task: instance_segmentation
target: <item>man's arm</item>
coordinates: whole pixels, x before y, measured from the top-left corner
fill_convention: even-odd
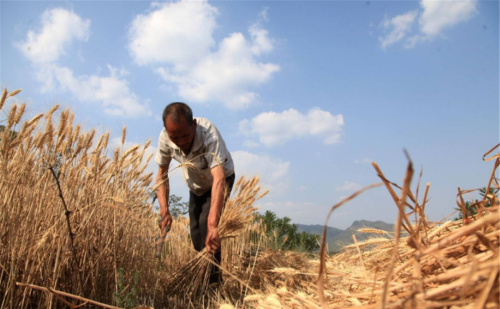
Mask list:
[[[169,187],[168,172],[169,164],[168,164],[164,166],[159,166],[158,173],[156,180],[156,184],[161,183],[157,189],[157,196],[160,206],[160,217],[161,215],[160,228],[162,232],[166,226],[171,226],[172,222],[172,217],[169,212],[168,205],[169,191]]]
[[[207,225],[207,237],[205,245],[207,249],[210,253],[215,253],[216,250],[220,248],[221,241],[218,234],[218,225],[220,217],[224,202],[225,187],[226,187],[224,170],[221,164],[211,169],[211,173],[213,177],[213,181],[211,199],[211,205]]]

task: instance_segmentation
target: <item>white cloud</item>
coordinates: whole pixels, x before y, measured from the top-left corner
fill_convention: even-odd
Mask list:
[[[478,14],[477,5],[477,0],[464,0],[460,1],[448,0],[421,0],[420,5],[422,10],[413,10],[389,19],[386,17],[382,24],[385,30],[392,28],[392,31],[384,37],[379,37],[382,49],[386,49],[387,47],[404,39],[411,32],[413,24],[416,22],[416,16],[420,13],[418,21],[419,27],[419,33],[415,33],[406,39],[404,47],[408,49],[412,48],[422,42],[429,41],[442,34],[445,30],[458,24],[469,20]]]
[[[215,43],[212,35],[216,25],[217,10],[205,1],[192,2],[185,0],[179,2],[154,5],[151,12],[137,16],[132,23],[129,34],[129,50],[137,64],[150,64],[165,81],[176,86],[177,95],[188,101],[202,103],[212,101],[223,102],[228,108],[239,109],[257,103],[261,98],[253,89],[269,81],[274,73],[281,69],[275,64],[258,62],[257,57],[272,51],[274,47],[274,42],[259,21],[249,26],[250,41],[240,32],[230,34],[219,43],[216,51],[210,51]],[[261,21],[267,18],[267,11],[261,14]],[[196,20],[186,28],[186,20]]]
[[[259,17],[264,21],[269,21],[268,13],[270,8],[266,7],[259,13]]]
[[[28,59],[34,63],[49,63],[58,60],[60,56],[65,54],[65,48],[74,40],[87,41],[90,35],[90,20],[84,20],[73,12],[60,8],[54,8],[43,12],[41,16],[41,28],[38,32],[32,31],[28,32],[26,41],[14,44]]]
[[[254,23],[248,29],[252,39],[253,45],[252,43],[251,50],[252,54],[257,56],[263,53],[267,53],[272,51],[274,47],[273,44],[273,40],[269,38],[269,32],[260,25],[260,23]]]
[[[439,1],[433,0],[422,0],[421,5],[423,12],[419,19],[420,28],[422,33],[427,36],[431,37],[439,35],[442,31],[459,23],[467,21],[478,14],[477,7],[477,0],[465,0],[459,1],[443,0]]]
[[[215,18],[218,13],[216,8],[211,6],[205,1],[180,1],[161,4],[155,2],[151,6],[152,11],[148,14],[137,15],[130,26],[129,35],[129,50],[134,61],[139,64],[175,63],[181,67],[189,67],[190,63],[199,59],[209,52],[211,47],[215,44],[212,34],[216,26]]]
[[[341,185],[337,185],[336,190],[337,191],[356,191],[361,189],[363,187],[359,184],[351,181],[346,181]]]
[[[319,108],[312,108],[307,114],[303,114],[294,109],[286,110],[280,113],[272,112],[266,112],[262,113],[250,120],[246,119],[240,122],[240,132],[247,135],[254,134],[258,134],[260,142],[269,147],[275,145],[281,145],[292,139],[310,136],[318,136],[322,138],[325,144],[333,144],[340,141],[341,133],[341,129],[344,124],[343,116],[340,114],[336,116],[327,111],[324,111]]]
[[[127,72],[123,69],[119,70],[108,65],[110,76],[86,75],[76,76],[70,68],[58,65],[57,61],[61,55],[66,54],[66,50],[74,40],[87,41],[90,34],[90,20],[84,20],[72,11],[59,8],[54,8],[43,13],[41,17],[41,30],[37,32],[29,31],[25,42],[14,43],[35,66],[35,79],[42,84],[41,91],[48,92],[59,90],[67,91],[74,95],[77,99],[83,102],[100,103],[103,107],[104,112],[111,115],[128,117],[147,116],[152,114],[146,100],[142,100],[131,90],[125,78]]]
[[[404,14],[396,16],[390,19],[385,19],[382,24],[385,30],[392,30],[384,37],[379,37],[382,49],[385,49],[389,46],[403,39],[411,30],[413,24],[416,19],[418,13],[417,9]]]
[[[420,42],[426,41],[428,39],[420,35],[416,35],[409,37],[406,41],[403,48],[410,49],[417,45]]]
[[[247,141],[244,141],[243,145],[247,148],[255,148],[260,147],[260,144],[249,140],[245,140]]]
[[[354,163],[359,164],[371,163],[374,160],[367,158],[363,158],[365,159],[358,160],[354,160]]]
[[[259,155],[244,151],[231,152],[235,167],[235,171],[237,178],[243,175],[247,178],[255,176],[260,176],[260,181],[262,188],[270,190],[270,194],[275,195],[283,194],[288,188],[290,184],[290,179],[289,170],[290,162],[285,162],[280,159],[273,158],[265,155]]]
[[[256,63],[253,52],[260,52],[266,49],[265,45],[255,44],[248,44],[242,33],[234,33],[220,43],[218,51],[207,55],[188,70],[180,70],[175,66],[173,70],[163,67],[156,70],[164,80],[175,83],[178,88],[178,94],[187,101],[201,103],[216,100],[224,103],[226,107],[234,109],[245,108],[260,101],[258,93],[248,90],[268,81],[273,73],[280,69],[277,65],[272,64]]]
[[[91,75],[75,76],[72,70],[66,67],[54,65],[45,65],[38,68],[36,77],[39,82],[43,83],[42,92],[53,91],[57,88],[71,93],[79,100],[83,102],[100,103],[103,107],[105,113],[116,116],[130,117],[149,116],[152,114],[149,106],[145,100],[141,100],[136,94],[131,91],[127,82],[124,78],[125,72],[122,70],[120,71],[108,65],[110,76],[103,76]]]

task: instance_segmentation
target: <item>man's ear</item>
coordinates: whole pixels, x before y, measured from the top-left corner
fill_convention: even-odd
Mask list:
[[[197,125],[197,123],[196,119],[193,119],[193,126],[196,131]]]

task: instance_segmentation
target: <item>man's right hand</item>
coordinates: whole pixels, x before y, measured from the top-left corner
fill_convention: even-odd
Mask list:
[[[165,228],[167,226],[170,228],[172,224],[173,220],[173,219],[169,212],[165,213],[167,214],[162,214],[161,216],[161,220],[159,225],[162,232]]]

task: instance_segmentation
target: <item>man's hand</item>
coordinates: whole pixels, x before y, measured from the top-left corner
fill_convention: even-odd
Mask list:
[[[163,232],[165,228],[166,227],[168,226],[170,230],[171,225],[173,221],[172,217],[168,211],[167,213],[163,214],[161,214],[161,220],[159,224],[160,230]]]
[[[217,227],[211,227],[213,228],[208,227],[207,237],[206,240],[205,245],[209,253],[214,254],[221,246],[221,240],[220,240]]]

